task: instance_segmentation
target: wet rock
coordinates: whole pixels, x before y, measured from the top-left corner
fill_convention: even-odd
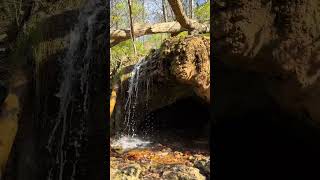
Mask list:
[[[0,81],[0,105],[2,105],[8,95],[8,88],[4,83]]]
[[[200,154],[196,154],[194,155],[188,157],[188,158],[192,166],[199,169],[201,173],[202,174],[208,176],[210,176],[210,158],[209,156],[205,156]]]
[[[125,151],[124,150],[121,146],[115,146],[111,149],[114,151],[119,154],[121,154]]]
[[[7,37],[7,34],[1,34],[0,37],[0,42],[4,41]]]
[[[2,47],[1,46],[0,51],[1,53],[5,53],[7,49]]]
[[[169,169],[168,169],[163,172],[162,177],[163,179],[174,180],[205,180],[205,177],[200,173],[199,169],[194,168],[192,167],[188,167],[184,165],[178,165],[173,167]]]
[[[210,161],[208,160],[199,160],[201,161],[196,161],[194,165],[195,165],[195,167],[199,168],[202,173],[208,175],[210,174]]]
[[[119,155],[115,158],[111,153],[110,164],[111,179],[137,179],[137,178],[145,180],[176,179],[181,180],[185,179],[186,180],[200,180],[210,178],[210,157],[205,155],[197,154],[189,151],[183,152],[177,151],[173,151],[167,147],[163,147],[163,149],[154,150],[151,146],[150,148],[138,149],[133,149],[123,154]]]
[[[129,165],[129,166],[124,168],[121,170],[122,174],[124,174],[129,177],[127,178],[130,179],[130,178],[133,179],[137,178],[138,179],[141,172],[141,168],[140,165],[136,164],[131,164],[133,165]]]
[[[110,171],[110,179],[117,180],[138,180],[140,179],[139,176],[141,172],[141,166],[137,164],[130,164],[120,169],[115,169],[111,168]]]

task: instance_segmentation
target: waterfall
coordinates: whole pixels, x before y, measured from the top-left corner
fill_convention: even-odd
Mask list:
[[[141,88],[139,85],[140,79],[141,67],[147,63],[147,61],[143,58],[137,63],[136,63],[132,72],[132,75],[129,81],[128,92],[128,96],[125,105],[125,119],[124,121],[125,125],[125,129],[123,130],[127,130],[129,135],[134,137],[136,135],[135,128],[136,122],[135,124],[136,112],[137,114],[136,109],[138,101],[139,96],[140,96],[139,92],[139,88]],[[147,85],[147,92],[149,88]]]
[[[136,131],[138,118],[144,118],[145,113],[148,111],[148,100],[150,96],[150,92],[151,88],[152,80],[148,73],[148,62],[147,58],[143,58],[136,63],[131,73],[131,78],[130,76],[128,87],[127,96],[124,108],[125,112],[124,117],[124,128],[122,132],[118,138],[112,139],[111,144],[112,147],[121,147],[124,151],[129,150],[134,148],[145,147],[151,144],[151,141],[145,140],[149,137],[142,137],[144,138],[139,137]],[[143,112],[137,112],[141,111],[141,107],[144,107]],[[146,101],[141,101],[141,97],[143,97],[142,99]],[[122,133],[125,132],[125,134]]]
[[[68,175],[68,179],[75,179],[78,163],[81,153],[80,151],[86,140],[86,133],[87,129],[86,125],[89,120],[88,115],[89,85],[89,81],[90,67],[94,60],[92,59],[94,51],[95,37],[99,26],[98,21],[98,15],[104,11],[105,11],[105,7],[101,1],[97,0],[89,0],[80,12],[78,19],[78,23],[70,34],[70,42],[68,50],[64,58],[61,59],[62,71],[63,72],[59,91],[58,90],[57,96],[60,100],[60,105],[57,117],[49,136],[47,147],[48,151],[55,158],[55,162],[51,166],[47,178],[48,180],[57,179],[61,180],[66,178],[64,172],[66,166],[72,166],[72,174]]]

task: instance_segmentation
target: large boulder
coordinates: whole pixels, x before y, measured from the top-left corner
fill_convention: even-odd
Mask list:
[[[120,75],[117,82],[119,86],[117,94],[115,109],[112,115],[111,131],[123,129],[126,113],[130,110],[125,107],[130,107],[130,102],[134,105],[135,121],[137,127],[146,113],[151,112],[174,103],[180,99],[188,97],[196,97],[208,105],[210,101],[210,38],[203,36],[189,36],[185,37],[173,37],[166,40],[159,49],[150,52],[150,54],[138,63],[125,74]],[[135,74],[135,77],[131,77],[130,74]],[[130,84],[137,87],[130,87]],[[122,72],[126,72],[126,67]],[[145,113],[135,113],[140,111]],[[132,95],[127,93],[131,91]],[[123,76],[130,76],[125,78]]]

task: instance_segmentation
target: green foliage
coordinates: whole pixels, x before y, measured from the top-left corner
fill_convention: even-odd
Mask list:
[[[131,39],[120,43],[110,49],[110,71],[113,73],[112,76],[116,76],[121,75],[121,69],[126,66],[131,65],[135,63],[140,59],[145,56],[149,53],[151,49],[159,49],[165,38],[171,35],[167,34],[154,34],[152,35],[146,35],[142,37],[136,39],[135,44],[137,52],[137,55],[135,56],[133,47]],[[123,28],[128,29],[130,28],[128,6],[127,0],[113,0],[111,10],[111,27],[114,28],[119,29]],[[146,19],[150,19],[150,17],[154,19],[158,17],[162,18],[162,12],[161,6],[158,7],[161,9],[161,14],[153,14],[153,13],[157,7],[153,7],[147,6],[143,8],[142,1],[138,0],[132,0],[132,15],[134,23],[141,23],[143,20],[143,12],[145,12]],[[194,9],[195,18],[202,23],[208,23],[210,19],[210,4],[208,0],[207,2],[198,7]],[[188,32],[179,33],[178,37],[185,38],[188,34]],[[186,7],[190,4],[186,3]]]
[[[160,47],[164,39],[168,37],[170,35],[166,34],[152,34],[154,35],[145,36],[146,38],[145,44],[145,48],[146,48],[148,52],[151,48],[156,49]]]
[[[126,22],[125,16],[122,14],[124,10],[128,9],[126,7],[126,3],[124,2],[121,2],[117,3],[113,8],[112,6],[111,13],[111,24],[117,24],[117,26],[123,26]]]
[[[144,8],[140,2],[141,1],[132,1],[132,14],[133,18],[137,17],[142,16],[142,15]]]
[[[185,31],[180,33],[176,36],[179,37],[184,38],[185,37],[189,34],[187,33],[189,32]]]
[[[120,69],[122,67],[136,62],[138,57],[145,54],[146,53],[142,42],[138,41],[135,42],[136,47],[137,51],[137,58],[134,54],[134,51],[132,43],[132,40],[129,40],[122,42],[115,46],[111,48],[111,52],[110,53],[111,57],[110,62],[110,67],[112,71],[115,68],[117,68],[118,64],[122,64],[121,65]]]
[[[196,18],[200,21],[199,22],[203,23],[204,22],[209,22],[210,20],[210,1],[207,1],[207,2],[196,8],[194,13],[195,13]]]
[[[113,25],[117,25],[119,29],[120,28],[127,28],[129,27],[129,23],[128,18],[129,18],[128,5],[127,0],[123,0],[119,2],[118,2],[112,7],[111,8],[111,15],[110,13],[111,20],[111,24]],[[135,23],[140,22],[144,19],[138,17],[142,17],[144,9],[144,8],[140,1],[136,0],[133,0],[132,3],[132,15],[134,22]]]
[[[111,71],[115,71],[121,74],[121,69],[126,66],[131,65],[135,63],[140,59],[145,56],[149,53],[150,49],[155,49],[159,48],[164,39],[169,35],[163,34],[155,34],[153,35],[144,36],[144,40],[141,38],[136,39],[135,43],[137,52],[137,56],[134,55],[133,45],[132,44],[132,40],[129,40],[122,42],[111,48],[110,55],[111,55],[110,62],[110,69]]]
[[[210,33],[204,33],[206,34],[202,34],[205,36],[209,38],[210,38]]]

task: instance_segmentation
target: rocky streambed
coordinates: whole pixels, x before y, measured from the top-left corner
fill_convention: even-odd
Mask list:
[[[124,150],[118,147],[111,146],[110,153],[110,179],[117,180],[129,179],[131,180],[140,179],[147,180],[174,179],[201,180],[210,179],[210,157],[208,152],[190,151],[187,150],[183,151],[178,151],[162,144],[154,144],[143,148],[135,148],[128,150]]]

